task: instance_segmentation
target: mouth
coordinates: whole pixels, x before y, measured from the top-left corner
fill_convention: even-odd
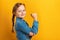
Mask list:
[[[24,14],[21,14],[21,16],[24,16]]]

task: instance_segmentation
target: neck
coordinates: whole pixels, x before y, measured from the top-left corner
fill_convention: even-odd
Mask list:
[[[17,17],[15,18],[18,18],[23,20],[23,18]]]

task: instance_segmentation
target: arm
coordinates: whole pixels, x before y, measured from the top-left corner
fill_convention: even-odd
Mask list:
[[[35,13],[31,14],[31,15],[34,20],[32,28],[32,31],[35,35],[38,31],[38,26],[37,15],[38,14]]]
[[[35,34],[37,34],[38,30],[38,21],[34,20],[33,25],[31,31]]]
[[[29,35],[30,31],[31,33],[31,28],[29,28],[26,24],[21,21],[16,23],[17,27],[19,27],[20,31],[24,32],[24,33]]]
[[[27,24],[22,22],[23,21],[17,22],[17,25],[21,31],[29,35],[32,34],[32,35],[36,34],[38,30],[38,25],[37,18],[36,16],[33,24],[33,27],[31,28],[29,28]],[[34,16],[35,16],[35,15],[34,14]]]
[[[29,35],[29,36],[33,36],[35,31],[37,30],[36,27],[38,25],[34,26],[36,25],[34,24],[38,24],[34,21],[33,26],[33,28],[28,28],[30,27],[21,21],[16,23],[18,24],[17,25],[21,31]]]

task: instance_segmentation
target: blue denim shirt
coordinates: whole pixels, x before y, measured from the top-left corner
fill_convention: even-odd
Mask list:
[[[30,40],[32,36],[29,36],[29,33],[32,32],[36,34],[38,31],[38,22],[34,20],[32,28],[30,28],[26,21],[23,20],[23,19],[16,17],[16,22],[15,26],[16,34],[18,40]]]

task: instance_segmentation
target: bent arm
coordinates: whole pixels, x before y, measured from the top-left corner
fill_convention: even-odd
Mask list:
[[[24,33],[29,35],[30,31],[31,33],[31,28],[30,28],[25,24],[21,22],[17,22],[16,26],[17,25],[18,28],[19,26],[20,31],[24,32]]]
[[[34,20],[33,25],[31,31],[35,34],[37,34],[38,30],[38,21]]]
[[[38,23],[39,22],[35,21],[34,20],[32,28],[28,28],[30,27],[26,24],[21,22],[17,22],[17,25],[21,31],[29,35],[30,36],[32,36],[37,33],[38,29]]]

